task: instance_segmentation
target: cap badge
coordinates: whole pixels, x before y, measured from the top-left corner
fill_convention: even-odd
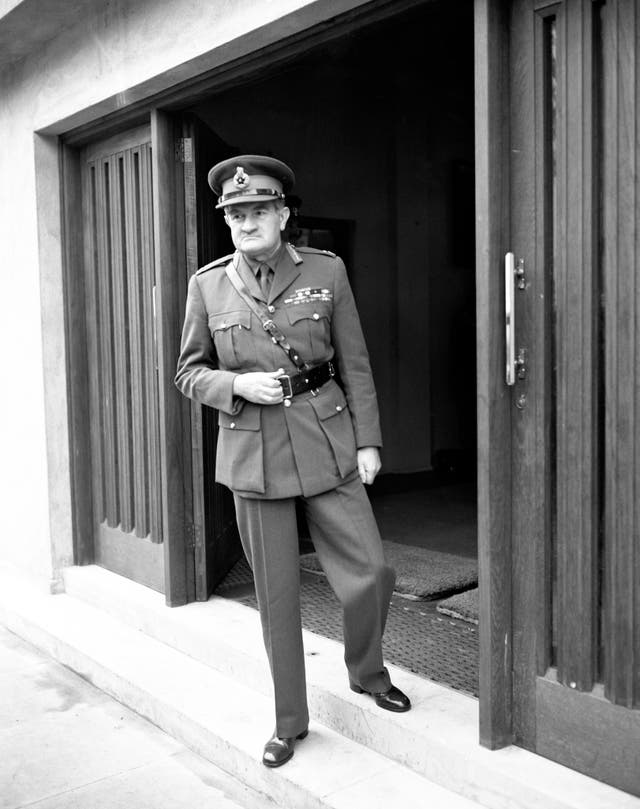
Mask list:
[[[241,189],[248,187],[250,183],[250,177],[247,175],[242,167],[236,167],[236,172],[233,178],[233,183],[236,188]]]

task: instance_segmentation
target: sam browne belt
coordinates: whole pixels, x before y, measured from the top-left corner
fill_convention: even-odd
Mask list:
[[[289,399],[301,393],[308,391],[315,391],[331,379],[335,374],[334,365],[329,361],[313,367],[294,375],[283,375],[277,378],[283,389],[284,398]]]

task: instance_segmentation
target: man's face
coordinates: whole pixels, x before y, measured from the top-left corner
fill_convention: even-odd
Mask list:
[[[225,211],[225,219],[230,228],[233,243],[238,250],[252,258],[263,261],[274,255],[281,243],[281,233],[285,226],[289,216],[289,209],[284,206],[280,208],[273,202],[265,202],[244,203],[228,206]]]

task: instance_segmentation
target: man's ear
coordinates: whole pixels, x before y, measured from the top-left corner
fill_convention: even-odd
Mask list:
[[[280,229],[283,230],[285,229],[287,222],[290,216],[290,209],[285,206],[280,211]]]

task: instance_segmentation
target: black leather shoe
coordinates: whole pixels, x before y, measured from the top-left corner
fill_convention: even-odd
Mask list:
[[[308,734],[308,729],[293,737],[281,738],[275,735],[269,740],[265,746],[262,761],[265,766],[272,768],[281,766],[287,762],[293,757],[295,744],[296,740],[303,740]]]
[[[399,689],[392,685],[387,692],[367,692],[359,686],[353,683],[350,683],[351,690],[357,693],[366,693],[373,697],[377,705],[383,709],[395,712],[405,712],[411,709],[411,705],[410,699]]]

